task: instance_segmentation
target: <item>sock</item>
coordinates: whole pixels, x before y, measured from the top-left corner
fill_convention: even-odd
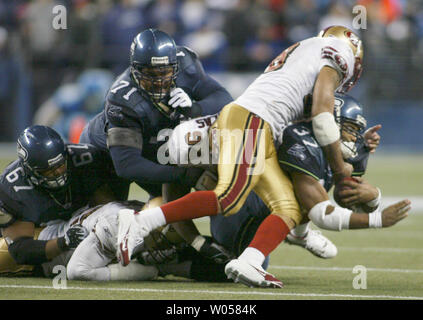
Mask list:
[[[166,224],[166,220],[160,207],[156,207],[154,208],[153,208],[141,211],[134,214],[135,219],[138,223],[143,225],[149,229],[149,231],[151,231]]]
[[[260,265],[264,262],[264,257],[270,254],[286,237],[290,230],[286,224],[281,217],[274,214],[271,214],[263,221],[257,230],[255,235],[249,246],[258,250],[263,254],[263,260]]]
[[[110,270],[110,280],[114,281],[115,280],[136,280],[140,281],[151,280],[158,276],[158,269],[154,266],[148,266],[137,263],[139,262],[131,261],[125,268],[119,264],[111,264],[106,267]]]
[[[310,222],[306,222],[308,223],[301,224],[296,227],[295,228],[291,230],[291,234],[296,237],[301,238],[305,237],[307,234],[309,230],[309,228]]]
[[[265,257],[262,252],[255,248],[251,247],[247,247],[242,253],[239,257],[239,259],[249,262],[251,265],[258,266],[262,266],[265,259]]]
[[[163,205],[160,207],[167,223],[169,223],[198,218],[200,217],[216,215],[218,212],[218,201],[216,195],[213,191],[196,191],[198,192],[193,192],[181,198]]]

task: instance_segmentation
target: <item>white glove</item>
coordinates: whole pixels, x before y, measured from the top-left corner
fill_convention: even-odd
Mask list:
[[[168,105],[172,107],[173,108],[181,107],[182,108],[189,108],[192,106],[192,102],[190,97],[188,95],[183,89],[179,88],[175,88],[171,89],[170,94],[171,99],[168,101]]]

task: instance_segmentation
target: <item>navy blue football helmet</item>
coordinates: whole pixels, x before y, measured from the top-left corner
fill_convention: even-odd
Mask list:
[[[335,96],[335,101],[334,112],[335,120],[339,127],[342,135],[342,130],[355,137],[355,141],[346,141],[341,138],[341,150],[345,159],[354,158],[357,154],[357,149],[359,145],[364,143],[363,133],[367,125],[367,122],[363,114],[363,109],[360,103],[355,99],[349,95],[336,93]]]
[[[152,99],[156,102],[160,102],[168,95],[176,77],[178,66],[176,53],[176,45],[173,39],[166,33],[156,29],[147,29],[136,36],[133,41],[130,48],[130,55],[131,75],[140,88],[149,94]]]
[[[57,132],[51,128],[46,126],[35,125],[27,128],[21,133],[17,141],[17,152],[21,163],[28,178],[34,185],[49,189],[58,189],[66,186],[68,182],[67,163],[67,154],[65,145],[63,140]]]

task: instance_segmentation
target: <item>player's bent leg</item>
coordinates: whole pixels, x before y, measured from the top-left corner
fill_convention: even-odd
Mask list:
[[[329,239],[322,235],[320,231],[311,229],[308,227],[309,223],[306,223],[295,228],[291,230],[286,239],[286,242],[291,245],[297,245],[304,248],[310,252],[317,257],[327,259],[335,257],[337,254],[337,248]],[[298,231],[297,232],[297,228],[302,230]]]
[[[78,246],[75,250],[67,266],[67,278],[70,280],[85,280],[106,281],[110,281],[110,270],[106,266],[112,261],[112,257],[104,252],[104,249],[94,233],[90,233]]]
[[[216,130],[211,135],[218,135],[220,143],[219,146],[218,181],[217,185],[214,191],[219,202],[221,213],[226,216],[236,213],[240,210],[249,194],[259,180],[264,170],[264,164],[266,157],[270,154],[269,149],[273,144],[269,125],[263,120],[245,109],[235,104],[230,104],[223,109],[217,121]]]
[[[263,220],[250,244],[238,258],[228,263],[225,269],[227,276],[235,280],[250,286],[264,287],[269,286],[282,288],[281,281],[264,271],[261,266],[266,258],[286,237],[291,229],[302,220],[301,212],[298,204],[296,200],[292,185],[290,181],[280,168],[275,153],[271,157],[266,159],[265,170],[254,190],[271,210],[271,214]]]

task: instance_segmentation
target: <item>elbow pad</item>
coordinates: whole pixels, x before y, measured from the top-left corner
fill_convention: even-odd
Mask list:
[[[48,261],[46,256],[45,249],[47,241],[35,240],[30,237],[21,237],[12,242],[9,246],[8,250],[10,254],[17,264],[26,265],[38,265]]]
[[[338,126],[335,121],[334,115],[328,112],[324,112],[316,115],[312,120],[312,124],[313,130],[315,137],[319,144],[319,145],[323,147],[333,143],[340,139],[340,130]]]
[[[329,214],[326,214],[327,205],[328,207],[332,203],[328,200],[319,203],[314,206],[309,212],[308,217],[314,224],[320,228],[328,230],[336,231],[340,231],[344,229],[349,229],[349,223],[352,212],[351,210],[335,206],[333,211]]]
[[[129,128],[118,127],[114,127],[107,130],[107,147],[109,148],[115,146],[131,147],[137,149],[142,150],[143,144],[143,137],[141,132],[137,130]]]

